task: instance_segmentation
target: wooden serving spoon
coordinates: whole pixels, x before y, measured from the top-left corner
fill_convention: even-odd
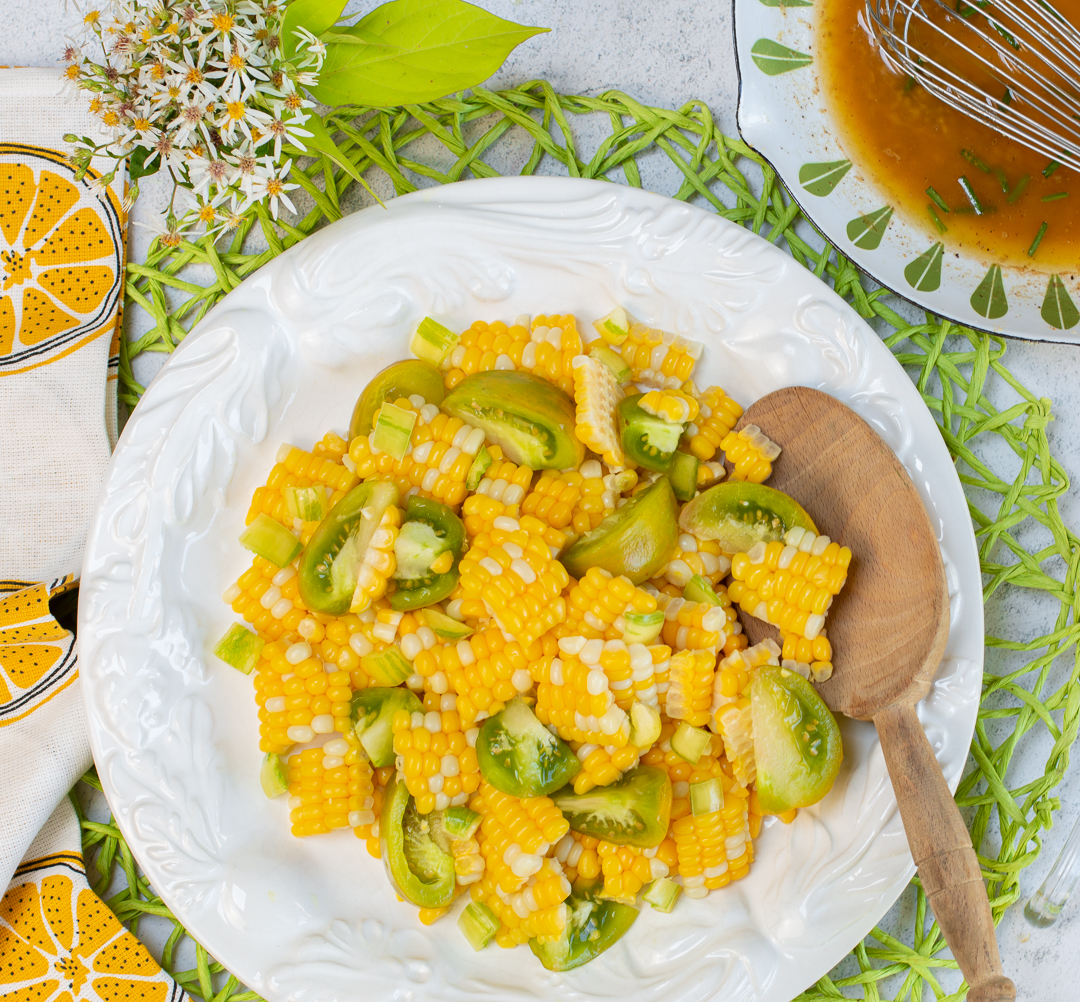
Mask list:
[[[824,392],[795,386],[770,393],[749,407],[736,427],[754,424],[783,447],[768,485],[795,497],[814,517],[820,531],[853,550],[850,580],[827,614],[826,629],[834,648],[834,676],[816,688],[832,710],[875,723],[918,874],[942,932],[970,988],[967,1002],[1012,1002],[1016,994],[1013,982],[1003,975],[989,901],[969,834],[916,714],[915,705],[929,692],[947,641],[949,626],[949,599],[941,555],[932,525],[917,490],[902,465],[876,432],[852,410]],[[771,626],[746,615],[742,621],[751,642],[778,635]]]

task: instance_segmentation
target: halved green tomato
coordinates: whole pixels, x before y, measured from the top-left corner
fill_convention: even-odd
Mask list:
[[[482,428],[490,441],[501,447],[508,460],[534,469],[565,469],[579,466],[584,458],[584,447],[575,434],[576,415],[574,402],[569,395],[553,384],[528,372],[493,370],[467,376],[443,399],[442,406],[445,411],[476,427]]]
[[[423,711],[423,707],[418,697],[406,688],[376,686],[355,691],[351,699],[351,717],[356,735],[375,768],[394,764],[392,723],[394,715],[401,709],[410,713]]]
[[[668,773],[655,767],[642,765],[628,772],[618,782],[577,795],[570,786],[552,795],[553,802],[563,813],[573,830],[620,845],[631,845],[647,848],[661,844],[667,833],[672,803],[672,786]]]
[[[454,590],[459,579],[458,563],[466,547],[465,528],[460,518],[447,506],[435,500],[415,495],[408,499],[404,523],[395,542],[396,568],[394,574],[398,589],[390,596],[391,607],[398,611],[419,609],[444,599]],[[431,571],[433,562],[445,553],[450,553],[452,562],[449,568],[440,572]]]
[[[505,709],[484,721],[476,741],[476,750],[481,776],[499,791],[523,798],[543,796],[562,787],[580,771],[581,764],[571,748],[543,725],[521,698],[515,698],[508,703]]]
[[[669,422],[644,410],[638,403],[644,394],[634,394],[623,399],[617,406],[618,429],[622,446],[629,460],[646,469],[657,472],[667,472],[670,468],[682,434],[686,424]]]
[[[356,586],[360,568],[372,536],[389,506],[398,503],[399,490],[392,482],[368,481],[356,486],[338,501],[319,525],[301,555],[298,573],[298,586],[301,598],[309,610],[340,616],[349,610]]]
[[[593,891],[574,891],[565,901],[568,911],[566,926],[558,939],[543,944],[534,939],[529,942],[530,949],[546,968],[553,971],[567,971],[589,962],[614,944],[630,927],[638,915],[637,907],[601,898]]]
[[[776,666],[765,666],[755,671],[751,685],[751,707],[757,776],[757,795],[762,808],[770,813],[781,813],[818,802],[829,792],[839,771],[843,756],[841,737],[835,718],[809,682],[797,673]]]
[[[416,811],[414,800],[401,780],[396,778],[387,789],[380,819],[381,853],[389,879],[404,898],[421,908],[442,908],[453,902],[456,885],[454,856],[441,843],[445,840],[438,811],[424,816]]]
[[[791,497],[765,485],[742,482],[723,482],[703,492],[683,507],[679,520],[682,529],[702,539],[717,539],[723,551],[729,554],[748,551],[755,543],[779,541],[788,530],[797,526],[817,533],[817,529],[810,515]]]
[[[365,388],[355,404],[350,423],[349,435],[350,441],[357,435],[369,433],[373,427],[375,413],[387,398],[392,401],[418,394],[428,403],[441,404],[445,395],[445,389],[442,373],[433,365],[418,358],[395,363],[377,373]]]
[[[609,515],[593,530],[578,540],[559,558],[570,575],[580,579],[590,567],[598,566],[616,576],[625,575],[636,585],[654,576],[667,562],[678,539],[677,502],[668,479],[662,476],[656,482]]]

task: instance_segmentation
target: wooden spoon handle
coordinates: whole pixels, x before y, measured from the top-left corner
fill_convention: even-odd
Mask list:
[[[1003,975],[991,910],[979,865],[966,827],[912,705],[893,705],[876,714],[874,718],[911,850],[924,889],[943,934],[970,988],[967,1002],[1012,1002],[1017,995],[1012,981]]]

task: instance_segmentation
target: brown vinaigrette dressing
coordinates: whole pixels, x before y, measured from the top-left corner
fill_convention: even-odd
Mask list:
[[[952,251],[997,262],[1072,273],[1080,270],[1080,175],[1062,165],[1048,171],[1051,161],[959,113],[884,65],[869,27],[864,0],[824,0],[816,5],[817,66],[821,85],[846,155],[882,190],[884,199]],[[978,216],[958,179],[966,177],[985,213]],[[1056,7],[1077,24],[1080,4],[1059,0]],[[951,211],[945,213],[926,192],[932,186]],[[1048,224],[1033,257],[1028,253],[1044,222]],[[932,206],[946,232],[941,232],[928,207]],[[1025,187],[1019,187],[1024,175],[1030,177]],[[934,55],[930,38],[923,43]],[[966,150],[977,163],[962,155]]]

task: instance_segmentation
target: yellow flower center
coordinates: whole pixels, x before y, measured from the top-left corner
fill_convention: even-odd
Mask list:
[[[91,10],[84,17],[84,24],[93,25],[98,23],[100,19],[100,10]]]
[[[96,96],[90,100],[90,112],[94,114],[99,114],[103,106],[103,103],[99,97]]]
[[[301,99],[298,93],[293,92],[286,97],[285,104],[286,108],[293,111],[298,110],[301,106]]]
[[[69,80],[78,80],[80,77],[80,69],[75,65],[71,65],[66,68],[65,75]]]
[[[180,245],[182,238],[180,234],[174,231],[169,231],[160,237],[161,243],[168,248],[174,248]]]
[[[179,32],[179,23],[168,25],[165,29],[165,33],[171,35],[177,35]]]
[[[273,197],[281,195],[284,191],[284,186],[281,180],[275,178],[268,181],[267,186],[267,194]]]
[[[198,215],[200,221],[207,224],[213,222],[216,217],[216,209],[211,205],[204,205],[201,209]]]
[[[235,24],[234,18],[228,13],[215,14],[211,19],[211,23],[214,28],[221,31],[224,34],[228,34],[233,28]]]
[[[140,117],[133,120],[133,127],[138,130],[149,130],[151,122],[145,117]]]
[[[152,75],[154,79],[159,80],[163,79],[165,75],[165,66],[160,63],[155,63],[152,70]]]
[[[197,68],[192,67],[187,73],[185,80],[190,84],[197,84],[202,82],[204,78],[202,71]]]
[[[116,112],[109,110],[102,117],[104,124],[110,127],[115,127],[119,121],[119,117]]]
[[[245,116],[246,108],[243,102],[229,102],[226,106],[228,117],[230,121],[241,121]]]
[[[231,70],[242,70],[245,66],[245,59],[238,53],[234,53],[230,58],[228,64]]]

